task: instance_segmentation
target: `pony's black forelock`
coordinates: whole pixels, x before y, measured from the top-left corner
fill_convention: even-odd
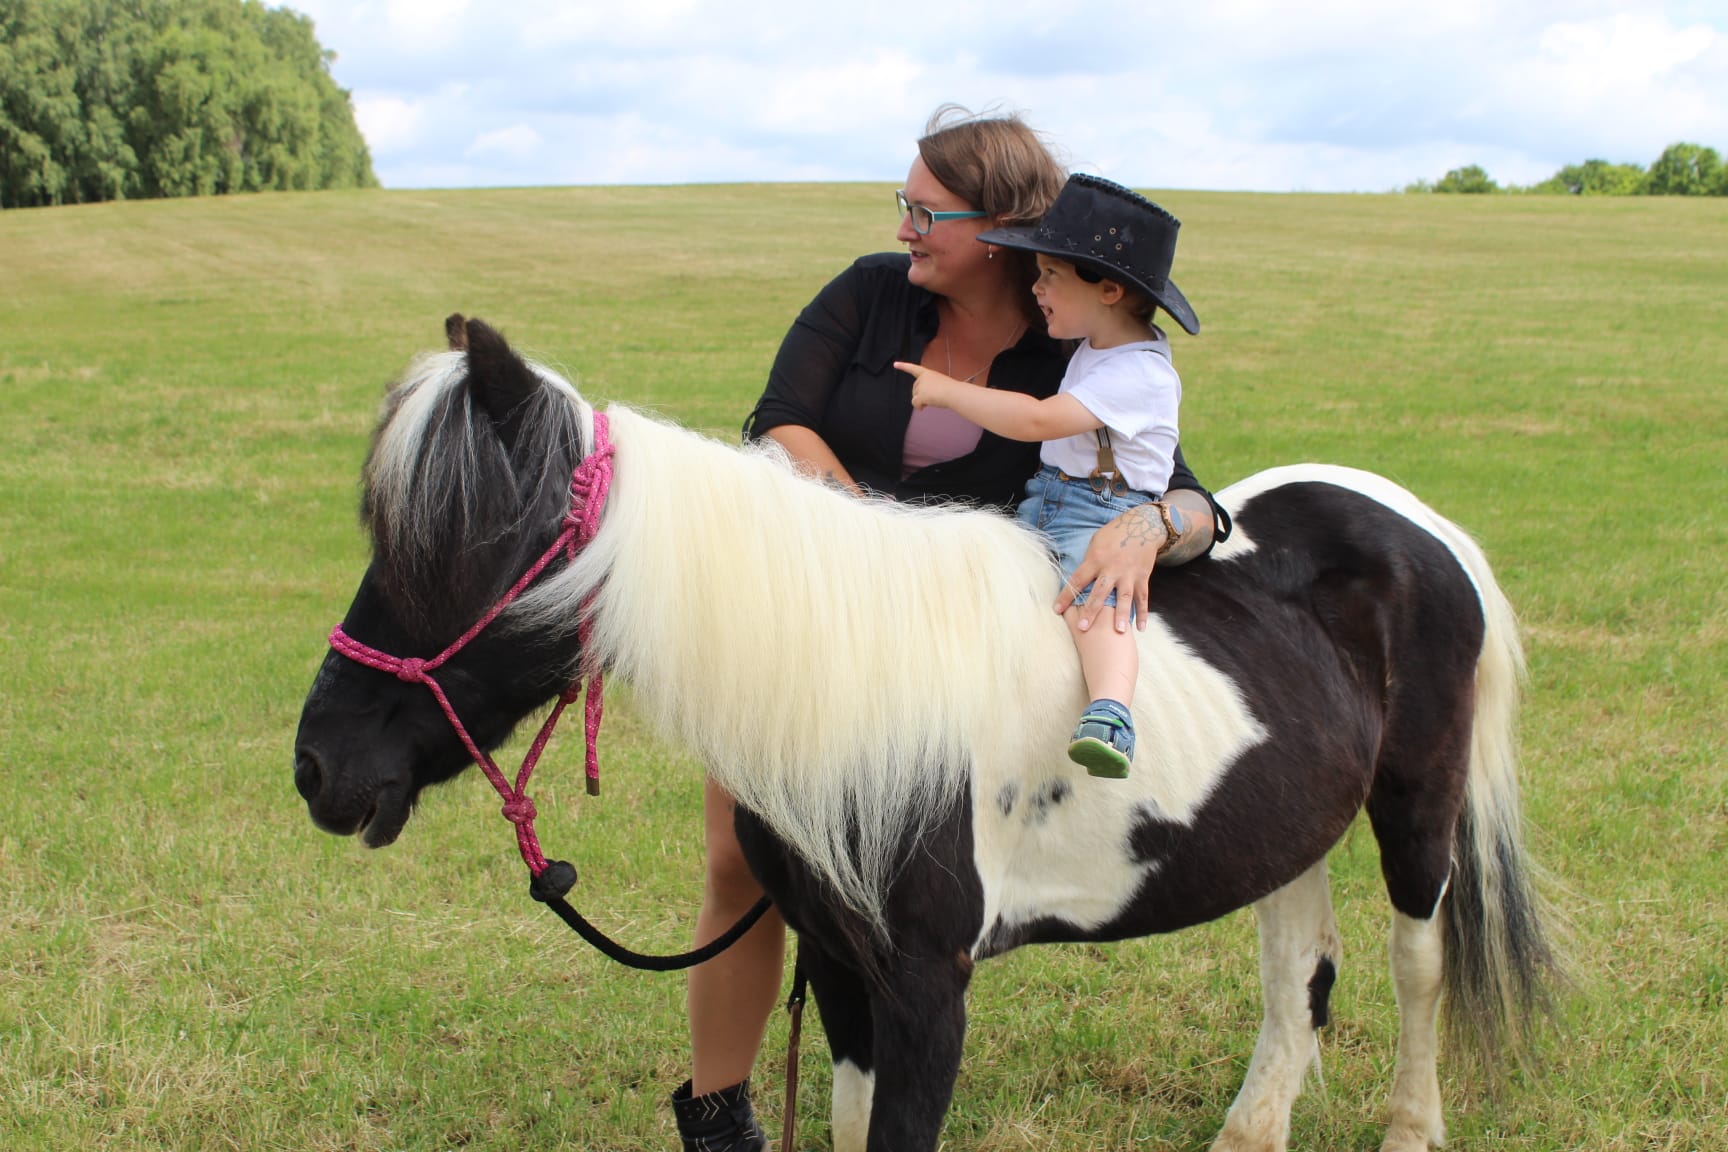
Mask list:
[[[360,516],[373,544],[373,571],[399,624],[428,645],[447,644],[483,614],[552,539],[569,500],[570,475],[582,452],[578,405],[554,386],[542,381],[509,412],[495,417],[474,395],[487,382],[470,377],[469,357],[463,355],[443,372],[432,372],[398,385],[388,396],[373,435],[364,473]],[[426,396],[413,395],[424,388],[436,391]]]

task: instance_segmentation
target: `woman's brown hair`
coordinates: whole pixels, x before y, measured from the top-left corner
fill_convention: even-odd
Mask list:
[[[991,217],[996,227],[1034,225],[1052,205],[1066,181],[1066,173],[1042,138],[1016,114],[974,113],[956,104],[944,104],[932,114],[918,143],[920,157],[937,181],[967,204]],[[1008,259],[1017,278],[1028,288],[1024,304],[1030,318],[1043,319],[1029,292],[1038,272],[1034,256],[1025,251],[1001,250],[997,256]]]
[[[932,114],[918,143],[921,158],[939,183],[974,208],[985,212],[1001,226],[1034,225],[1053,203],[1065,183],[1066,173],[1039,135],[1015,114],[975,114],[957,104],[944,104]]]

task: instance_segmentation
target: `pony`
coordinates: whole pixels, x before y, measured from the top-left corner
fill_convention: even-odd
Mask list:
[[[1404,489],[1370,473],[1319,464],[1272,468],[1219,492],[1236,530],[1206,558],[1157,574],[1134,699],[1140,743],[1128,780],[1094,780],[1064,755],[1071,717],[1085,703],[1076,653],[1052,602],[1060,579],[1041,540],[997,511],[859,499],[803,477],[773,448],[725,445],[623,405],[607,410],[614,476],[597,532],[583,547],[523,576],[561,528],[573,469],[595,450],[599,416],[566,379],[519,356],[492,327],[452,316],[450,350],[421,356],[387,395],[364,467],[361,513],[374,547],[342,631],[417,662],[442,651],[520,579],[532,582],[438,671],[442,695],[480,749],[492,749],[588,668],[628,681],[646,718],[692,751],[738,802],[736,828],[750,866],[793,930],[833,1057],[833,1136],[841,1152],[934,1150],[961,1062],[967,985],[976,962],[1029,943],[1112,940],[1180,930],[1252,905],[1257,915],[1265,1015],[1247,1072],[1213,1149],[1283,1150],[1341,959],[1325,857],[1364,807],[1382,857],[1399,1034],[1383,1150],[1425,1152],[1445,1138],[1437,1063],[1440,1009],[1490,1060],[1521,1048],[1547,1003],[1555,966],[1523,840],[1513,732],[1523,667],[1514,614],[1475,542]],[[318,826],[382,847],[402,833],[422,789],[460,773],[472,754],[422,687],[330,652],[316,674],[296,735],[294,780]]]

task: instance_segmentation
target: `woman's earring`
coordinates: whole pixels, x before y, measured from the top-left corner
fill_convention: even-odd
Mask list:
[[[987,252],[987,259],[993,260],[996,253],[995,247],[990,247]]]

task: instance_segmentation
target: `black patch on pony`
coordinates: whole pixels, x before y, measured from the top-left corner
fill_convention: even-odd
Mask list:
[[[899,975],[910,960],[969,954],[982,922],[983,889],[973,861],[973,812],[970,796],[963,792],[917,836],[910,835],[897,847],[893,878],[883,904],[884,919],[902,931],[888,940],[844,901],[831,884],[812,871],[766,828],[756,815],[740,805],[735,811],[734,828],[742,851],[760,885],[773,896],[786,924],[804,940],[823,941],[852,979],[878,996],[907,994]]]
[[[1067,780],[1059,779],[1048,782],[1037,789],[1028,797],[1026,811],[1021,818],[1027,825],[1041,825],[1049,819],[1051,810],[1061,805],[1072,792],[1072,785]]]
[[[1326,1026],[1329,1021],[1329,997],[1336,978],[1336,968],[1331,958],[1322,955],[1308,984],[1309,1002],[1312,1028],[1317,1030]]]

